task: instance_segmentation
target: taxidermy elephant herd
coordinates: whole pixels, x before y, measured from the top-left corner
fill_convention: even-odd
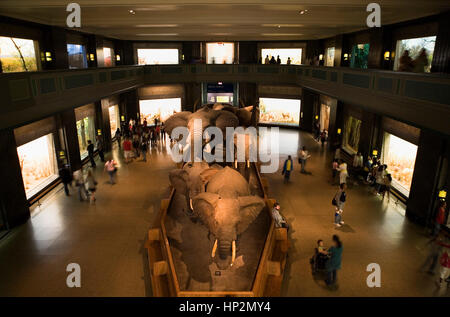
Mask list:
[[[231,266],[236,258],[236,240],[258,216],[264,207],[266,202],[260,197],[251,194],[249,184],[245,177],[236,170],[226,164],[208,163],[204,161],[184,163],[182,167],[171,171],[169,177],[171,183],[177,194],[185,196],[188,212],[190,217],[201,221],[215,238],[211,256],[216,259],[216,252],[222,261],[228,260],[231,255]],[[206,105],[194,113],[185,111],[173,115],[165,121],[165,129],[170,135],[174,128],[181,126],[187,127],[190,133],[189,137],[193,138],[192,122],[196,119],[202,119],[202,133],[208,126],[215,126],[224,131],[227,127],[248,126],[255,125],[258,117],[257,109],[252,106],[239,109],[230,105],[214,104],[216,105]]]

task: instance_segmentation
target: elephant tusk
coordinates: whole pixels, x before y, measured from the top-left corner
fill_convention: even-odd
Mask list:
[[[250,168],[250,162],[251,161],[247,160],[247,168]]]
[[[236,158],[234,164],[235,162],[234,166],[235,164],[235,169],[237,169],[238,165],[237,159]]]
[[[212,251],[212,254],[211,255],[213,259],[215,256],[216,251],[218,242],[218,241],[216,238]]]
[[[189,202],[191,210],[193,210],[193,201],[191,198]]]
[[[232,266],[235,260],[236,256],[236,243],[234,239],[232,242],[232,253],[231,266]]]

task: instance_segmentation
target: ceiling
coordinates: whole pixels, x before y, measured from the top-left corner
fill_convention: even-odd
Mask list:
[[[212,40],[224,41],[229,40],[262,40],[300,40],[326,38],[337,34],[355,31],[367,28],[366,19],[370,12],[366,12],[366,5],[373,1],[353,0],[235,0],[228,1],[214,0],[72,0],[81,5],[81,31],[98,34],[118,39],[164,41],[195,40],[207,41]],[[66,7],[70,0],[0,0],[0,15],[46,24],[65,27],[67,15]],[[381,7],[381,24],[389,24],[431,15],[450,9],[450,0],[377,0]],[[299,13],[303,10],[304,14]]]

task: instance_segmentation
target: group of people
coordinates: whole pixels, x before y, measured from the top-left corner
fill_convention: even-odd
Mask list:
[[[270,55],[266,55],[264,62],[264,64],[269,65],[267,64],[277,65],[281,65],[281,60],[279,54],[275,60],[275,58],[273,55],[270,59],[269,56]],[[286,62],[287,65],[290,65],[292,61],[290,57],[289,56]]]
[[[420,52],[418,56],[414,59],[411,58],[409,50],[405,50],[399,60],[399,62],[398,71],[411,72],[421,73],[426,72],[426,70],[429,65],[429,61],[427,52],[425,48],[423,48]]]
[[[64,187],[65,194],[70,197],[70,192],[69,188],[74,184],[78,192],[78,196],[80,201],[88,201],[92,204],[95,204],[96,200],[95,194],[96,192],[98,183],[94,173],[95,166],[86,168],[84,172],[82,168],[77,170],[72,173],[68,164],[64,164],[59,170],[59,174]],[[107,172],[110,178],[110,183],[113,184],[115,183],[114,179],[117,171],[117,163],[112,159],[110,159],[105,162],[104,171]]]
[[[146,120],[141,124],[136,124],[135,120],[131,120],[129,125],[122,126],[122,131],[118,128],[115,134],[115,137],[118,143],[118,147],[123,149],[125,163],[130,163],[135,158],[139,158],[142,154],[142,161],[147,162],[147,154],[150,148],[156,145],[158,141],[165,138],[164,123],[158,124],[158,120],[155,120],[155,126],[149,127]]]

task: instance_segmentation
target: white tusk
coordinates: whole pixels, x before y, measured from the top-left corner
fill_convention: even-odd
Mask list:
[[[232,253],[231,266],[232,266],[235,260],[236,254],[236,244],[234,239],[232,242]]]
[[[235,163],[235,169],[237,169],[238,165],[237,160],[237,158],[234,163]]]
[[[247,168],[250,168],[250,162],[251,161],[247,160]]]
[[[218,241],[216,238],[212,251],[212,254],[211,255],[213,259],[215,256],[216,251],[218,242]]]
[[[191,210],[193,210],[193,202],[191,198],[190,201],[189,200]]]

